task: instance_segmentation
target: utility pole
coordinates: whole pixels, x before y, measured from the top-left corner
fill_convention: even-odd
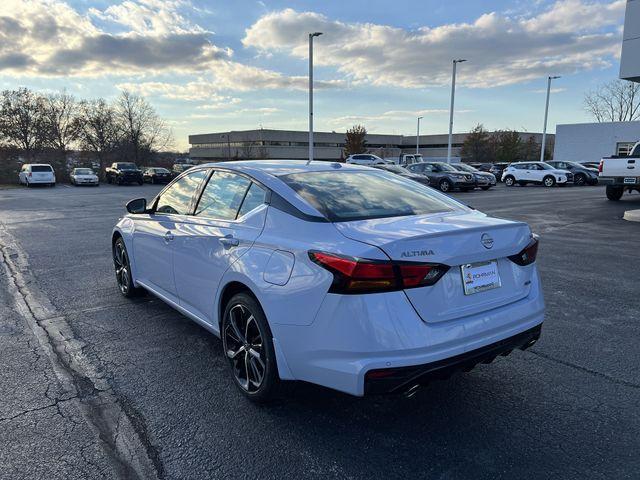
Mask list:
[[[314,157],[313,121],[313,38],[322,35],[322,32],[316,32],[312,33],[309,33],[309,141],[308,139],[309,146],[308,163],[312,162]]]
[[[452,81],[451,90],[451,100],[450,111],[449,132],[448,139],[447,160],[447,164],[451,163],[452,143],[453,126],[454,118],[455,87],[456,81],[456,76],[457,64],[467,61],[466,59],[457,59],[453,61]]]
[[[559,76],[548,76],[548,82],[546,96],[546,102],[544,120],[543,135],[542,140],[540,160],[542,163],[544,160],[546,145],[546,135],[548,115],[550,98],[551,86],[552,80],[562,78]]]

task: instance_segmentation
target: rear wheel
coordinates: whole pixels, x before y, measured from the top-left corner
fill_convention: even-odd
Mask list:
[[[515,178],[513,176],[509,175],[506,178],[505,176],[504,182],[506,186],[510,187],[514,186],[515,182]]]
[[[608,200],[615,201],[619,201],[622,197],[624,192],[624,188],[619,186],[609,185],[607,185],[606,190],[606,195],[608,199]]]
[[[555,186],[556,182],[555,178],[551,176],[547,176],[543,178],[543,183],[545,187],[551,187]]]
[[[240,293],[233,296],[226,306],[221,327],[221,334],[223,342],[223,349],[231,367],[234,383],[245,396],[255,402],[265,402],[272,399],[276,395],[280,384],[275,357],[272,334],[262,309],[255,299],[247,293]]]
[[[130,262],[124,241],[121,237],[114,243],[113,250],[113,258],[116,275],[116,279],[118,287],[122,295],[128,298],[134,297],[139,295],[142,293],[142,289],[134,286],[134,284],[131,272]]]
[[[439,187],[442,192],[448,192],[452,189],[452,185],[450,181],[446,179],[440,180]]]

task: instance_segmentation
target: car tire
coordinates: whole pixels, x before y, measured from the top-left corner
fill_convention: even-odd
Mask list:
[[[234,383],[243,395],[252,401],[259,403],[265,403],[276,397],[281,386],[281,382],[278,374],[273,339],[266,317],[262,309],[254,297],[247,293],[238,293],[231,298],[225,307],[221,327],[221,335],[223,342],[223,351],[229,363]]]
[[[121,294],[127,298],[132,298],[138,296],[144,292],[142,288],[135,287],[131,272],[130,262],[125,244],[123,239],[119,238],[113,245],[112,253],[116,275],[116,281]]]
[[[154,177],[151,177],[151,181],[150,182],[151,184],[155,184],[156,182]]]
[[[490,189],[492,187],[488,186],[484,186],[480,188],[485,191],[486,191]]]
[[[508,175],[509,176],[505,177],[504,182],[507,187],[511,187],[515,185],[515,177]]]
[[[27,181],[29,180],[25,180],[26,189],[27,188],[31,188],[31,184]]]
[[[543,185],[546,187],[552,187],[556,185],[556,181],[554,177],[549,175],[543,178]]]
[[[574,185],[578,186],[582,186],[586,185],[586,176],[583,174],[579,173],[574,176]]]
[[[606,195],[608,200],[613,201],[619,201],[622,197],[624,192],[624,188],[619,186],[610,185],[606,185]]]
[[[450,181],[446,179],[444,179],[439,182],[439,189],[443,192],[449,192],[451,191],[453,186],[452,185]]]

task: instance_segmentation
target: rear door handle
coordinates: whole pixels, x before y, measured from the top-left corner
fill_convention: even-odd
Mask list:
[[[234,238],[233,236],[229,234],[219,239],[219,242],[226,248],[234,247],[239,245],[239,239]]]
[[[165,234],[164,238],[167,243],[174,240],[175,237],[171,231],[167,231]]]

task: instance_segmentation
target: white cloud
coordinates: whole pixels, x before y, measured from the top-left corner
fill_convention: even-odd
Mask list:
[[[620,47],[620,28],[625,2],[621,0],[598,3],[586,0],[559,0],[542,13],[525,17],[494,13],[483,14],[472,23],[451,24],[411,31],[396,27],[369,23],[348,23],[330,19],[321,14],[287,9],[264,15],[245,32],[243,44],[263,52],[282,52],[298,58],[307,58],[307,32],[320,31],[325,33],[315,43],[314,62],[318,65],[332,66],[355,81],[383,86],[418,87],[449,84],[452,59],[463,57],[471,60],[460,69],[460,82],[470,87],[488,87],[513,84],[543,77],[550,73],[570,73],[608,66],[618,54]]]
[[[185,0],[126,0],[101,10],[92,7],[84,16],[64,2],[57,0],[4,0],[0,20],[0,74],[16,76],[77,77],[128,76],[147,77],[151,75],[172,73],[206,75],[214,81],[175,85],[148,81],[136,87],[131,83],[125,85],[131,90],[142,91],[177,99],[213,98],[220,90],[245,91],[260,89],[306,89],[306,77],[285,75],[279,72],[243,64],[233,60],[233,51],[227,47],[215,45],[211,40],[211,32],[189,22],[180,10],[193,7]],[[316,82],[319,89],[344,85],[341,81]],[[121,29],[115,33],[105,30],[101,23]]]

